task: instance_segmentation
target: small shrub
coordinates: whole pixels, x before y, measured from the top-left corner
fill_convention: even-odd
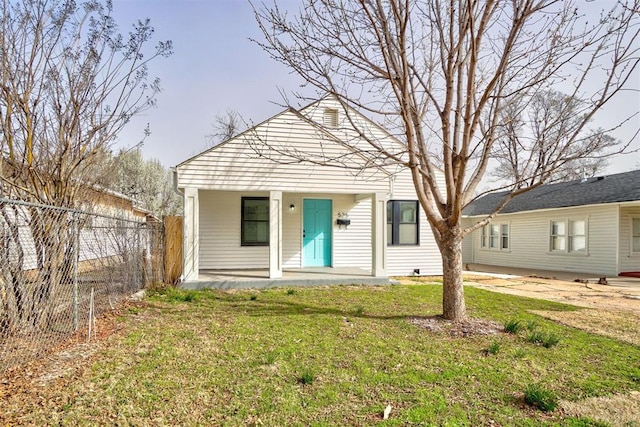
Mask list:
[[[582,418],[572,419],[566,420],[565,426],[568,427],[609,427],[609,424],[588,418],[580,417]]]
[[[488,353],[490,354],[494,354],[494,355],[498,353],[501,345],[499,341],[495,340],[490,344],[490,345],[487,350]]]
[[[173,288],[169,288],[159,295],[163,297],[168,301],[181,302],[195,302],[198,298],[198,292],[193,290],[181,290]]]
[[[526,324],[527,330],[528,330],[532,332],[536,330],[538,326],[537,322],[535,320],[531,319],[527,321],[527,326]]]
[[[295,290],[293,289],[288,289],[286,293],[288,295],[293,295],[295,294]]]
[[[274,364],[276,360],[277,356],[278,355],[274,352],[270,352],[266,354],[265,359],[265,364],[270,365]]]
[[[535,330],[531,331],[527,337],[527,341],[534,344],[540,344],[546,348],[551,348],[559,343],[560,339],[554,332],[546,333],[539,331]]]
[[[298,381],[302,384],[307,385],[309,385],[313,383],[315,379],[315,375],[308,369],[305,368],[302,373]]]
[[[545,412],[552,412],[558,405],[557,399],[553,393],[538,384],[531,384],[527,386],[524,395],[524,400],[526,404],[536,407]]]
[[[527,341],[533,344],[538,344],[543,342],[545,337],[545,336],[541,331],[533,330],[527,335]]]
[[[174,287],[173,286],[162,282],[152,282],[154,283],[147,284],[145,285],[145,289],[148,293],[150,295],[154,295],[166,292],[168,288],[169,289]]]
[[[363,306],[359,306],[355,309],[354,313],[359,316],[363,315],[365,310]]]
[[[522,348],[517,348],[514,352],[514,357],[520,359],[526,356],[526,353],[524,349]]]
[[[251,296],[250,294],[250,300],[253,301],[257,300],[258,296],[256,294],[252,294]]]
[[[191,302],[196,300],[197,298],[197,294],[193,291],[189,291],[191,292],[187,292],[184,296],[184,299],[182,299],[186,302]]]
[[[541,343],[545,348],[550,348],[558,344],[560,340],[560,339],[555,333],[551,332],[549,333],[544,335],[544,338]]]
[[[514,319],[510,319],[512,320],[507,321],[504,326],[504,331],[511,334],[518,334],[518,333],[522,328],[522,323],[518,320]]]

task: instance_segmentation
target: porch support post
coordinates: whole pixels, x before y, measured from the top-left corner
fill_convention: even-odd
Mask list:
[[[274,279],[282,277],[282,191],[271,191],[269,197],[269,212],[270,216],[269,221],[270,228],[269,243],[269,278]]]
[[[198,188],[184,188],[184,210],[183,233],[183,275],[184,280],[197,280],[199,268],[199,211]]]
[[[372,260],[372,276],[377,277],[387,277],[386,267],[387,263],[386,257],[387,241],[387,234],[386,230],[387,224],[387,211],[386,207],[387,197],[386,193],[372,193],[371,209],[372,211],[371,217],[372,221],[371,228]]]

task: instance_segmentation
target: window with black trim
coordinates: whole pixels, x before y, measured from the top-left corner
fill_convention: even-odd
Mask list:
[[[392,200],[387,202],[387,245],[419,245],[419,228],[418,201],[413,201]]]
[[[269,199],[266,197],[242,197],[241,202],[241,246],[269,246]]]

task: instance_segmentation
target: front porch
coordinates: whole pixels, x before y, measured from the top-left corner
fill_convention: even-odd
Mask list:
[[[312,267],[314,268],[284,269],[281,278],[269,278],[269,269],[205,270],[200,270],[197,279],[187,280],[181,284],[181,288],[194,290],[207,289],[259,289],[275,287],[294,286],[352,285],[386,285],[396,283],[387,277],[375,277],[371,275],[371,271],[354,267],[340,267],[336,268],[326,267]]]
[[[260,281],[244,287],[263,286],[264,279],[271,279],[273,283],[282,286],[281,279],[288,280],[293,272],[309,272],[321,265],[325,272],[321,277],[324,283],[333,276],[367,276],[376,278],[369,283],[388,283],[386,267],[387,223],[386,193],[344,193],[206,190],[187,188],[185,192],[184,225],[184,281],[188,283],[213,282],[215,287],[225,286],[230,271],[232,277]],[[214,273],[215,279],[208,279],[212,270],[223,274]],[[350,269],[357,274],[342,274]]]

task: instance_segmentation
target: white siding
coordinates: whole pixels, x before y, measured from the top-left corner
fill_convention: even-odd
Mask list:
[[[256,127],[254,131],[249,131],[219,146],[209,150],[177,166],[178,176],[178,184],[180,188],[190,187],[236,191],[324,192],[329,189],[334,193],[356,193],[380,191],[385,192],[389,190],[389,181],[386,173],[376,168],[372,168],[358,174],[357,168],[363,164],[362,158],[292,112],[287,111]],[[312,163],[325,161],[329,159],[341,162],[341,166],[324,166]],[[313,160],[301,162],[291,159],[293,155]]]
[[[480,230],[474,231],[473,246],[474,253],[473,262],[482,264],[547,270],[580,272],[602,275],[617,275],[617,228],[618,206],[614,205],[594,206],[570,208],[512,214],[498,215],[492,222],[506,223],[510,224],[510,247],[509,251],[493,250],[480,248]],[[588,225],[587,254],[568,254],[550,253],[550,224],[552,220],[566,220],[568,219],[586,219]]]
[[[326,98],[309,106],[300,111],[300,113],[315,123],[324,123],[325,110],[329,109],[337,111],[337,127],[327,129],[334,135],[342,141],[347,141],[350,146],[356,147],[365,152],[371,150],[371,145],[366,140],[372,141],[383,146],[386,150],[402,157],[406,155],[406,146],[390,135],[388,131],[363,115],[356,110],[349,108],[347,114],[344,110],[339,102],[331,98]],[[358,131],[354,131],[354,126]]]
[[[333,258],[335,267],[358,267],[370,270],[372,257],[371,238],[371,197],[357,202],[354,195],[348,196],[335,196],[333,206],[333,221],[334,251]],[[336,224],[337,216],[339,212],[347,212],[352,223],[345,229],[340,229]]]
[[[631,225],[632,217],[640,218],[640,206],[636,207],[621,208],[620,213],[620,231],[619,264],[619,272],[635,272],[640,271],[640,254],[632,254],[631,237],[632,230]]]
[[[303,198],[331,199],[333,208],[332,218],[333,228],[333,267],[356,267],[371,269],[370,198],[356,202],[354,195],[313,194],[309,193],[296,194],[286,193],[283,196],[283,268],[302,268],[301,245]],[[200,269],[223,269],[268,268],[268,247],[259,247],[241,246],[240,237],[241,222],[240,218],[241,200],[243,196],[266,196],[266,193],[247,192],[199,191],[200,207]],[[336,224],[338,212],[347,212],[352,223],[346,230],[341,230]],[[288,211],[291,204],[295,206],[295,212]]]
[[[303,204],[301,195],[285,193],[283,197],[282,240],[282,255],[283,269],[292,268],[301,268],[302,259],[301,257],[302,235],[302,216]],[[292,203],[295,207],[295,211],[290,213],[289,207]]]
[[[420,227],[419,246],[387,246],[387,271],[389,276],[399,276],[412,275],[415,269],[419,269],[421,275],[442,275],[442,262],[440,253],[436,244],[429,224],[423,209],[419,208],[419,217]],[[418,200],[409,170],[405,169],[396,175],[390,200]]]
[[[269,248],[265,246],[241,246],[241,196],[259,196],[268,197],[268,193],[250,192],[252,193],[199,191],[199,224],[200,228],[199,257],[199,269],[233,269],[256,268],[269,268]]]
[[[371,198],[362,195],[392,192],[390,174],[377,168],[358,170],[365,162],[362,156],[339,141],[346,141],[350,145],[364,144],[348,126],[344,116],[339,109],[338,127],[329,134],[307,120],[323,123],[324,108],[339,108],[335,101],[325,99],[301,111],[302,116],[289,109],[239,136],[178,165],[178,188],[198,188],[200,196],[200,257],[200,269],[268,268],[268,247],[240,247],[240,201],[242,196],[268,196],[269,191],[283,191],[283,240],[282,244],[283,268],[301,268],[302,204],[304,197],[333,199],[333,266],[338,267],[355,266],[371,270],[372,259],[371,236]],[[420,209],[420,246],[387,247],[387,271],[389,275],[407,275],[419,268],[421,274],[442,274],[440,255],[424,213]],[[389,147],[397,143],[381,128],[357,113],[353,117],[362,132]],[[408,170],[396,177],[391,198],[417,200]],[[347,212],[352,224],[345,231],[335,224],[338,212]],[[330,159],[339,162],[341,166],[323,166],[316,163]],[[292,155],[304,157],[312,161],[292,161]],[[288,209],[290,204],[296,205],[296,212],[290,213]]]

